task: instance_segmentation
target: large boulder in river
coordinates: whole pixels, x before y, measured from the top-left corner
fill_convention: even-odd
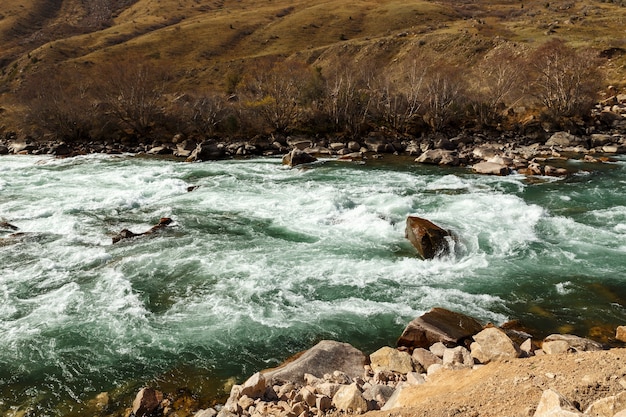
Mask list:
[[[196,147],[191,154],[187,159],[188,162],[204,161],[221,159],[225,157],[226,153],[223,145],[218,143],[213,140],[206,140],[196,146]]]
[[[431,259],[437,256],[446,254],[449,250],[449,245],[447,239],[451,234],[447,231],[436,225],[428,220],[415,216],[408,216],[406,223],[405,236],[417,250],[420,256],[425,259]]]
[[[310,163],[317,161],[317,159],[313,156],[308,153],[301,150],[297,148],[295,148],[290,152],[282,157],[282,164],[292,167],[299,165]]]
[[[457,153],[455,151],[440,149],[433,149],[423,152],[419,157],[414,160],[418,163],[438,165],[454,166],[458,166],[460,163]]]
[[[509,168],[505,165],[499,163],[484,161],[473,165],[473,171],[479,174],[492,175],[505,176],[509,174]]]
[[[304,374],[310,374],[320,378],[327,374],[331,374],[335,371],[340,371],[352,378],[363,377],[364,373],[364,366],[367,362],[367,357],[359,350],[349,344],[328,340],[324,340],[303,353],[294,360],[290,360],[276,368],[263,371],[263,375],[270,385],[287,382],[303,385],[305,383]]]
[[[441,342],[448,347],[452,347],[460,344],[464,340],[469,338],[482,330],[483,326],[476,319],[460,313],[441,308],[433,308],[432,310],[413,320],[408,324],[397,342],[397,346],[404,346],[411,349],[416,348],[423,348],[427,349],[436,342]]]

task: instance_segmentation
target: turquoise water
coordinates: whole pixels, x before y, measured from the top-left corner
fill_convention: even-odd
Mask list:
[[[145,383],[188,387],[207,401],[222,393],[220,388],[231,376],[240,380],[326,338],[349,342],[367,353],[394,342],[408,321],[438,305],[496,324],[515,318],[540,334],[558,330],[605,336],[626,320],[626,158],[593,171],[578,163],[582,172],[566,179],[530,181],[521,176],[498,177],[478,176],[465,169],[432,168],[397,159],[363,165],[325,160],[306,169],[286,169],[275,159],[236,160],[191,164],[133,156],[91,156],[63,159],[29,156],[0,157],[0,217],[21,228],[25,235],[0,241],[0,416],[20,409],[30,415],[79,415],[87,410],[85,403],[103,391],[129,394]],[[404,222],[408,214],[424,216],[458,235],[452,255],[433,260],[420,260],[404,236]],[[111,236],[125,228],[142,233],[162,217],[171,217],[176,222],[161,233],[111,245]],[[0,231],[0,238],[7,238],[10,231]]]

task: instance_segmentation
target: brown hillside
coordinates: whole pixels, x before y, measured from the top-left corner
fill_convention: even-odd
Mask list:
[[[9,109],[13,93],[28,76],[44,77],[57,65],[92,72],[102,63],[124,56],[142,57],[166,69],[173,75],[173,82],[182,92],[205,88],[223,89],[227,74],[252,66],[256,59],[263,56],[293,57],[322,68],[333,62],[344,60],[370,65],[385,66],[393,62],[397,56],[416,46],[429,48],[444,56],[470,63],[502,40],[535,47],[552,37],[561,37],[577,47],[586,47],[605,52],[610,83],[622,86],[626,77],[626,38],[624,34],[626,7],[597,0],[548,2],[535,0],[455,1],[348,0],[339,2],[327,0],[98,0],[87,2],[76,0],[36,0],[28,2],[5,0],[0,3],[0,106]]]

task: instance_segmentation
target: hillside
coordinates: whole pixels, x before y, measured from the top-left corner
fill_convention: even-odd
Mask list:
[[[469,58],[485,49],[495,38],[530,44],[540,44],[550,35],[565,38],[575,45],[610,51],[617,58],[612,64],[614,82],[620,82],[624,75],[626,38],[622,37],[626,8],[613,4],[594,1],[575,2],[564,0],[549,3],[537,1],[502,0],[498,1],[423,1],[407,2],[396,0],[345,1],[263,0],[101,0],[90,2],[75,0],[40,0],[25,3],[9,0],[0,4],[0,66],[5,82],[15,83],[28,74],[49,69],[53,65],[97,64],[117,55],[137,54],[174,69],[182,85],[221,84],[227,69],[265,55],[291,56],[299,53],[312,64],[322,52],[352,45],[386,48],[390,56],[400,51],[403,44],[417,39],[444,54],[461,52]]]
[[[15,98],[25,84],[35,84],[56,74],[79,73],[92,79],[103,79],[102,67],[125,61],[144,62],[167,71],[169,92],[175,95],[211,91],[223,93],[232,90],[233,79],[256,68],[263,57],[297,60],[320,70],[323,77],[348,64],[364,69],[373,68],[382,70],[416,49],[430,52],[463,68],[469,68],[497,45],[506,43],[522,50],[533,50],[552,38],[564,39],[572,47],[592,50],[608,59],[603,62],[607,75],[606,83],[621,88],[626,84],[626,40],[623,29],[626,18],[626,7],[598,0],[545,2],[536,0],[454,1],[349,0],[340,2],[325,0],[104,0],[86,2],[79,0],[39,0],[27,2],[8,0],[0,4],[0,129],[8,131],[25,118],[19,112],[29,100]]]

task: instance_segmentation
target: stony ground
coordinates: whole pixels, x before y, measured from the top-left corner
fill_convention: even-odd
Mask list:
[[[607,351],[573,353],[532,357],[492,363],[473,370],[442,370],[432,376],[426,384],[410,388],[404,392],[401,401],[406,407],[398,408],[388,411],[371,412],[365,415],[372,417],[445,417],[450,416],[497,417],[532,416],[544,390],[551,388],[561,394],[583,411],[594,401],[616,394],[626,389],[626,349],[620,348]]]

